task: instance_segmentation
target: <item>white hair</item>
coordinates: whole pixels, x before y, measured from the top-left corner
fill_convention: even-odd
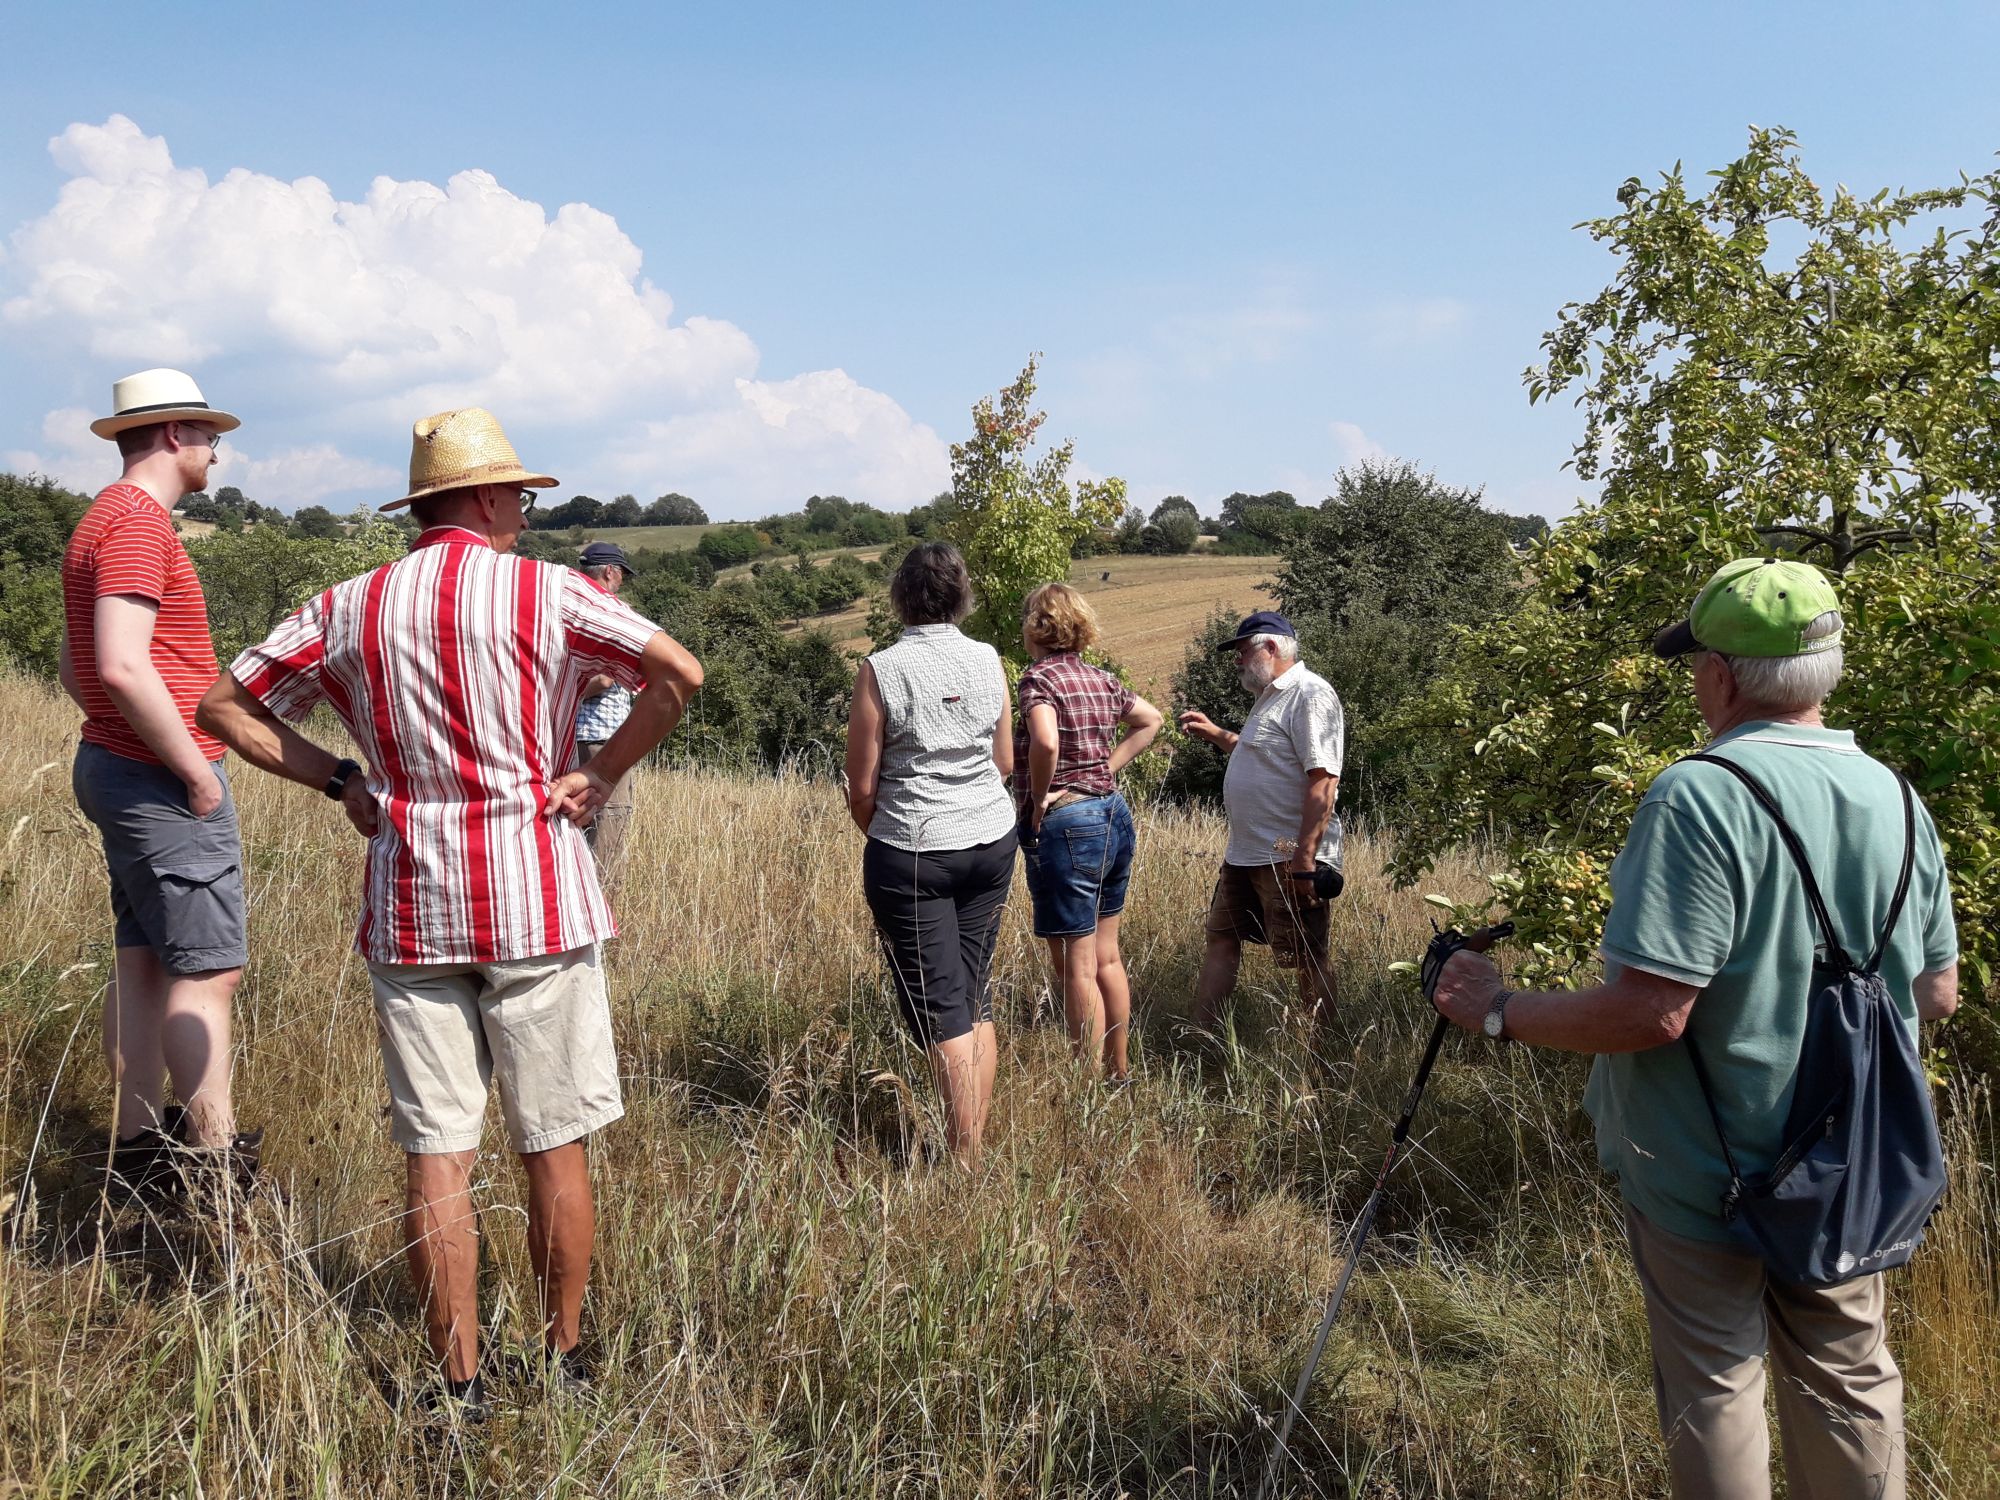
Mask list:
[[[1836,689],[1844,669],[1844,649],[1838,644],[1820,651],[1788,657],[1743,657],[1717,653],[1728,667],[1740,693],[1754,705],[1779,713],[1796,713],[1819,706]],[[1828,611],[1811,622],[1801,635],[1804,642],[1823,640],[1842,631],[1842,617],[1838,611]]]
[[[611,585],[616,582],[611,575],[615,571],[622,576],[630,572],[618,563],[608,563],[584,566],[580,570],[587,576],[602,584]]]
[[[1281,660],[1289,664],[1298,660],[1299,644],[1296,636],[1291,636],[1260,632],[1249,637],[1249,644],[1253,647],[1272,646]]]

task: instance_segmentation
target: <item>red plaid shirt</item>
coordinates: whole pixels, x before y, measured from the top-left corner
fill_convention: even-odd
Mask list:
[[[389,964],[491,962],[571,950],[617,932],[582,833],[567,821],[542,816],[548,785],[575,761],[573,726],[584,683],[597,672],[638,689],[641,657],[657,628],[573,569],[497,553],[480,534],[443,526],[423,533],[407,556],[327,589],[281,623],[270,639],[241,653],[231,674],[276,713],[297,720],[324,700],[347,728],[368,761],[367,784],[385,814],[380,832],[370,841],[357,948],[370,961]]]
[[[1076,653],[1066,651],[1050,654],[1022,671],[1018,687],[1019,719],[1015,735],[1015,789],[1017,801],[1024,806],[1031,792],[1027,712],[1039,703],[1055,709],[1060,746],[1049,790],[1070,790],[1085,795],[1101,795],[1115,789],[1107,764],[1119,724],[1137,696],[1112,675],[1083,661]]]

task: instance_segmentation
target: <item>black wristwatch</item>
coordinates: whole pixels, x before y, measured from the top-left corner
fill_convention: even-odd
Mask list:
[[[323,788],[325,795],[331,800],[339,800],[343,797],[345,786],[352,777],[362,772],[363,768],[358,762],[350,758],[343,758],[338,763],[334,773]]]

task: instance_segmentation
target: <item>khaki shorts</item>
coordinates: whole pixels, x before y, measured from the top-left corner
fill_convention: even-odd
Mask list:
[[[1306,958],[1321,972],[1328,966],[1329,908],[1323,900],[1301,909],[1285,865],[1238,866],[1225,863],[1221,868],[1206,919],[1205,935],[1270,945],[1274,962],[1281,968],[1297,969]]]
[[[432,1154],[476,1150],[482,1136],[489,1084],[497,1077],[509,1145],[518,1153],[542,1152],[581,1138],[624,1114],[598,947],[590,945],[559,953],[505,962],[418,965],[370,963],[379,1035],[390,1094],[393,1138],[407,1153]]]

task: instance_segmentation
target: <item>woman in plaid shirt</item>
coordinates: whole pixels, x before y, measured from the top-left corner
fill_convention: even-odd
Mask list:
[[[1130,991],[1117,934],[1136,843],[1132,817],[1114,782],[1117,771],[1146,749],[1162,725],[1162,714],[1109,673],[1087,663],[1078,655],[1099,636],[1098,619],[1085,597],[1066,583],[1050,583],[1034,591],[1024,603],[1023,640],[1033,661],[1019,679],[1020,716],[1015,736],[1014,783],[1035,934],[1046,940],[1076,1054],[1118,1084],[1127,1079]],[[1128,731],[1114,745],[1120,724]]]

